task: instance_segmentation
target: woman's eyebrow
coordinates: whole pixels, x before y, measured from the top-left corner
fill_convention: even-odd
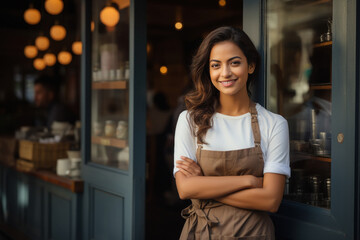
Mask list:
[[[242,58],[238,56],[235,56],[231,58],[226,61],[230,61],[237,58],[242,59]],[[217,62],[221,62],[221,61],[214,59],[209,59],[211,60],[208,62],[213,62],[211,61]]]

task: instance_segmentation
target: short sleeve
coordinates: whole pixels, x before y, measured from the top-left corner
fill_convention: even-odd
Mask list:
[[[183,111],[179,116],[177,123],[175,132],[174,147],[174,166],[173,173],[175,177],[175,173],[179,170],[176,166],[176,162],[177,160],[181,160],[180,157],[183,156],[187,157],[195,161],[196,161],[196,144],[195,137],[192,133],[192,130],[190,126],[188,111]]]
[[[264,173],[274,173],[286,175],[288,179],[291,174],[290,168],[289,149],[289,135],[288,124],[286,120],[282,117],[275,123],[274,129],[272,129],[265,158]]]

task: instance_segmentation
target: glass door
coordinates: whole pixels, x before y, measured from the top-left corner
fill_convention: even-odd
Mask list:
[[[83,233],[84,239],[143,239],[145,230],[145,140],[146,132],[145,128],[146,110],[146,25],[144,0],[83,0],[83,30],[82,35],[84,47],[84,53],[82,57],[82,120],[84,124],[82,135],[82,149],[84,158],[82,172],[84,183]]]
[[[280,114],[288,120],[290,137],[291,159],[291,176],[286,185],[285,199],[291,200],[314,206],[325,208],[331,208],[331,145],[332,131],[331,127],[332,113],[332,30],[333,26],[332,1],[294,1],[268,0],[267,5],[266,23],[267,33],[267,42],[266,46],[267,58],[266,72],[267,80],[267,90],[266,95],[267,109]]]

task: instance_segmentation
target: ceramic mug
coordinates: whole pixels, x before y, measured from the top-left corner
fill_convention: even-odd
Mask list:
[[[57,162],[56,171],[57,175],[61,176],[65,176],[67,171],[70,169],[70,160],[66,158],[62,158],[64,159],[58,159]]]

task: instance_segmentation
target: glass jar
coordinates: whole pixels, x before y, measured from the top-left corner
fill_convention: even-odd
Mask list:
[[[116,131],[116,137],[119,139],[125,139],[127,138],[128,128],[128,123],[125,121],[119,121],[118,124]]]
[[[107,120],[105,123],[105,130],[104,130],[106,138],[107,137],[115,137],[116,130],[115,123],[115,122],[111,120]]]

